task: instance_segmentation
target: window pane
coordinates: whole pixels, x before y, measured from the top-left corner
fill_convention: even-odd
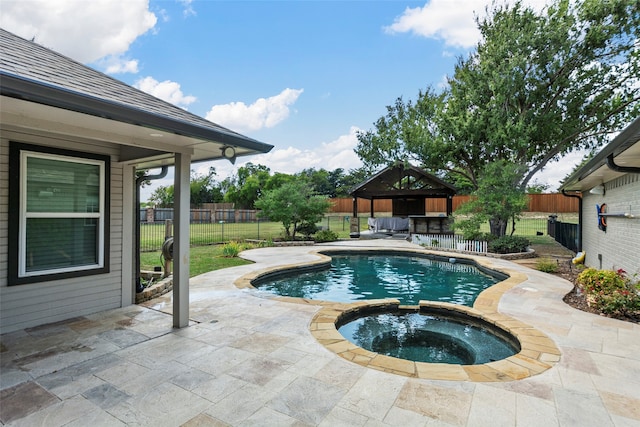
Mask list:
[[[98,202],[100,190],[100,165],[87,164],[51,159],[47,159],[29,156],[27,160],[27,212],[71,212],[75,213],[92,212],[99,212]]]
[[[30,272],[53,269],[92,265],[96,265],[98,261],[98,228],[96,219],[80,219],[58,218],[54,219],[42,218],[28,218],[26,225],[26,271]]]

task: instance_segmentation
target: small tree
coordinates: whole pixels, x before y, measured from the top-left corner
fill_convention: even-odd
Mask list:
[[[489,221],[491,234],[503,237],[506,233],[506,227],[509,221],[513,222],[513,231],[515,231],[515,222],[527,205],[526,193],[517,186],[517,182],[522,172],[519,166],[505,161],[496,161],[487,165],[480,178],[477,190],[473,192],[475,198],[461,206],[455,213],[471,215],[470,219],[463,221],[460,226],[467,234],[474,228],[478,229],[482,222]]]
[[[331,205],[328,199],[324,196],[314,195],[304,181],[300,181],[285,182],[282,186],[264,192],[255,203],[256,207],[261,210],[257,215],[262,218],[266,217],[273,221],[278,221],[282,223],[285,231],[285,239],[292,240],[295,238],[296,230],[304,224],[314,224],[320,221]]]

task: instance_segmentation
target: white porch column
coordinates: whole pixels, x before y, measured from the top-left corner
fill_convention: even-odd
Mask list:
[[[174,193],[174,233],[173,256],[174,261],[173,284],[173,327],[180,328],[188,326],[189,320],[189,271],[190,257],[189,253],[190,201],[190,162],[191,156],[187,154],[175,153]]]

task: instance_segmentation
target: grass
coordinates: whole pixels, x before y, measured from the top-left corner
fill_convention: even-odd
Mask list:
[[[531,243],[531,246],[540,257],[573,257],[575,254],[570,250],[559,244],[553,237],[546,235],[542,236],[527,236]]]
[[[236,266],[249,264],[252,262],[236,257],[223,257],[223,245],[210,245],[208,246],[195,246],[190,248],[190,267],[189,276],[191,277],[211,271]],[[160,255],[162,254],[159,251],[155,252],[147,252],[141,253],[141,270],[153,270],[154,266],[161,266]]]
[[[268,240],[274,240],[285,236],[281,222],[262,222],[250,223],[194,223],[190,225],[190,246],[201,246],[222,243],[234,240],[241,242],[247,239]],[[530,238],[537,237],[537,233],[546,234],[548,214],[542,213],[527,214],[516,223],[516,235]],[[141,248],[143,252],[159,250],[165,238],[165,226],[163,222],[153,224],[141,224]],[[347,215],[326,216],[318,225],[324,229],[328,229],[336,233],[339,238],[349,238],[350,227]],[[368,229],[366,217],[360,217],[360,230]],[[564,222],[573,222],[573,216],[565,214],[558,219]],[[488,223],[480,229],[484,232],[490,232]],[[510,235],[510,224],[506,232]]]
[[[278,222],[265,222],[261,221],[250,223],[191,223],[190,228],[190,244],[194,246],[209,245],[231,241],[243,241],[247,239],[272,240],[283,237],[284,233],[282,224]],[[165,225],[161,222],[150,224],[142,223],[141,228],[141,248],[143,252],[159,250],[165,238]],[[324,218],[318,225],[326,229],[328,228],[338,234],[340,238],[349,238],[349,223],[344,216],[333,216]],[[365,217],[360,221],[362,230],[367,229],[367,221]]]

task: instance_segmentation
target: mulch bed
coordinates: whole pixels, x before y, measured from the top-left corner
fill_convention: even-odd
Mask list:
[[[584,294],[577,292],[577,288],[575,286],[569,293],[564,296],[563,301],[574,308],[586,312],[602,316],[635,323],[640,323],[640,314],[635,316],[617,315],[610,315],[602,313],[595,308],[588,305]],[[566,263],[559,263],[558,269],[554,275],[561,277],[575,284],[579,271],[568,262]]]

